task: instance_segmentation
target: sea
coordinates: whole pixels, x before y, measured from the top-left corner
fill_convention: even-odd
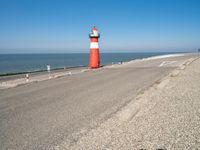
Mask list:
[[[0,54],[0,75],[11,74],[26,72],[33,72],[47,69],[47,65],[50,65],[51,69],[65,68],[83,66],[87,66],[89,61],[89,54],[87,53],[69,53],[65,54]],[[113,63],[124,62],[136,59],[138,59],[155,56],[168,54],[172,54],[170,53],[164,53],[158,52],[160,53],[101,53],[100,55],[100,59],[101,65],[104,65]]]

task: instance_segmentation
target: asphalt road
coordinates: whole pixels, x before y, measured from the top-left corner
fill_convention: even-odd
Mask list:
[[[65,141],[67,145],[75,142],[82,135],[92,128],[95,128],[100,123],[104,121],[126,104],[144,89],[170,72],[186,60],[194,56],[195,55],[189,55],[185,56],[157,59],[124,64],[114,67],[110,67],[102,69],[54,79],[25,85],[9,89],[0,90],[0,149],[49,149]]]

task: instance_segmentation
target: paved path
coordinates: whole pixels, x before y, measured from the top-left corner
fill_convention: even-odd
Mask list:
[[[120,65],[116,65],[93,71],[85,72],[69,76],[24,85],[8,89],[0,90],[0,149],[49,149],[57,145],[62,145],[64,140],[65,145],[72,145],[81,137],[90,130],[96,127],[106,120],[113,114],[133,99],[138,93],[158,80],[189,59],[194,57],[194,55],[186,55],[187,56],[157,59],[151,59],[143,61],[134,61]],[[177,61],[160,66],[165,61]]]

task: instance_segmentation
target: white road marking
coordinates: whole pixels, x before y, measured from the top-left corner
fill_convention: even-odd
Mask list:
[[[172,64],[178,62],[176,61],[164,61],[158,66],[161,67]]]

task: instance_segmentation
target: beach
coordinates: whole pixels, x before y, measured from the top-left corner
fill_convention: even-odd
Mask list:
[[[60,72],[50,79],[47,74],[36,76],[34,82],[23,80],[24,82],[11,87],[7,87],[0,90],[0,114],[1,118],[0,127],[1,149],[108,149],[112,149],[149,148],[147,147],[157,148],[163,146],[168,148],[170,144],[164,142],[166,137],[166,141],[175,141],[176,136],[169,137],[168,135],[177,135],[173,132],[178,129],[180,113],[178,107],[183,113],[186,106],[176,100],[179,100],[183,89],[187,93],[186,82],[189,78],[189,89],[198,89],[198,82],[194,82],[199,79],[198,73],[199,61],[196,54],[178,54],[159,57],[154,57],[130,61],[118,64],[110,65],[94,70],[84,68]],[[185,114],[186,117],[183,124],[188,122],[189,115],[193,114],[191,104],[190,113]],[[2,82],[18,82],[17,79],[9,79]],[[197,100],[199,95],[194,93],[194,102],[198,104]],[[156,140],[148,140],[153,139],[155,134],[155,139],[161,139],[158,137],[163,137],[163,142]],[[170,122],[171,116],[174,117],[175,123]],[[198,129],[196,122],[193,125]],[[197,137],[190,140],[195,141]],[[179,146],[184,148],[184,144]],[[159,134],[155,133],[160,130]],[[190,129],[188,126],[188,134]]]

